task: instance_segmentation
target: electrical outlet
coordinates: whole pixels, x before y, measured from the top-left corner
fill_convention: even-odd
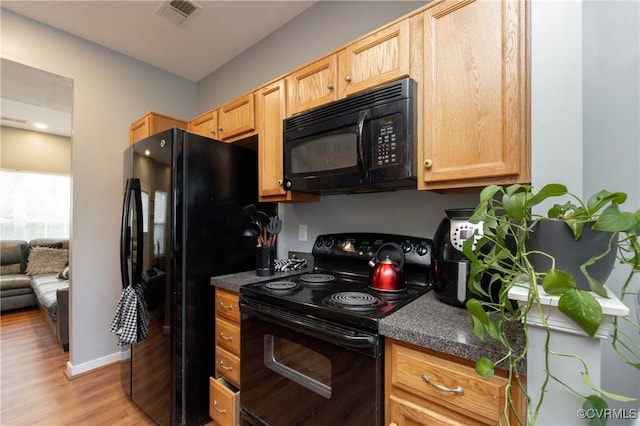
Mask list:
[[[299,224],[299,241],[307,241],[307,225],[305,224]]]

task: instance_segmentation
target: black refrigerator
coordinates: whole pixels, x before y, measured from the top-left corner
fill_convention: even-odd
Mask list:
[[[121,228],[121,271],[123,288],[132,284],[137,286],[145,303],[149,319],[147,337],[123,348],[122,383],[125,391],[140,409],[161,425],[197,425],[209,422],[209,376],[214,376],[214,291],[209,281],[212,276],[255,269],[256,236],[241,208],[252,203],[270,214],[275,214],[275,204],[258,204],[257,183],[257,155],[255,149],[217,141],[174,128],[141,140],[125,150],[125,190]]]

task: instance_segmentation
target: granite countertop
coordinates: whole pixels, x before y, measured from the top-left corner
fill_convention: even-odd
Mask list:
[[[494,361],[499,359],[506,353],[501,344],[490,338],[483,341],[479,339],[473,334],[470,316],[466,309],[452,306],[444,303],[437,299],[436,294],[432,291],[381,320],[379,324],[379,331],[381,335],[475,362],[481,357],[486,357]],[[508,338],[517,349],[524,348],[524,334],[522,328],[515,325],[508,328]],[[519,371],[525,373],[526,363],[522,362],[519,366]]]
[[[504,348],[492,339],[488,337],[484,342],[473,335],[470,317],[466,309],[448,305],[438,300],[435,294],[431,291],[402,308],[381,320],[379,324],[379,333],[384,336],[454,356],[474,362],[481,357],[486,357],[494,361],[502,357],[505,353]],[[302,270],[286,272],[278,272],[270,276],[257,276],[254,270],[233,274],[211,277],[211,285],[233,291],[238,292],[243,285],[295,275],[300,273],[313,271],[312,266],[308,266]],[[522,328],[515,326],[509,329],[509,337],[518,349],[524,347],[524,336]],[[519,367],[520,372],[525,373],[525,361]],[[312,261],[307,264],[312,265]]]

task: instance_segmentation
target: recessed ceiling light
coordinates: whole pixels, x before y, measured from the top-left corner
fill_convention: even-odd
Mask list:
[[[34,123],[34,127],[38,128],[39,129],[46,129],[49,127],[45,124],[43,123]]]

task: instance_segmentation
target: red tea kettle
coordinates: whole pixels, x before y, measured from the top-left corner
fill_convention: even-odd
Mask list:
[[[372,267],[369,278],[369,287],[376,290],[383,291],[397,292],[406,290],[406,283],[403,270],[405,259],[404,252],[400,246],[394,243],[385,243],[379,247],[374,258],[369,261],[369,266]],[[384,259],[379,259],[384,255]],[[398,261],[392,260],[392,258]]]

